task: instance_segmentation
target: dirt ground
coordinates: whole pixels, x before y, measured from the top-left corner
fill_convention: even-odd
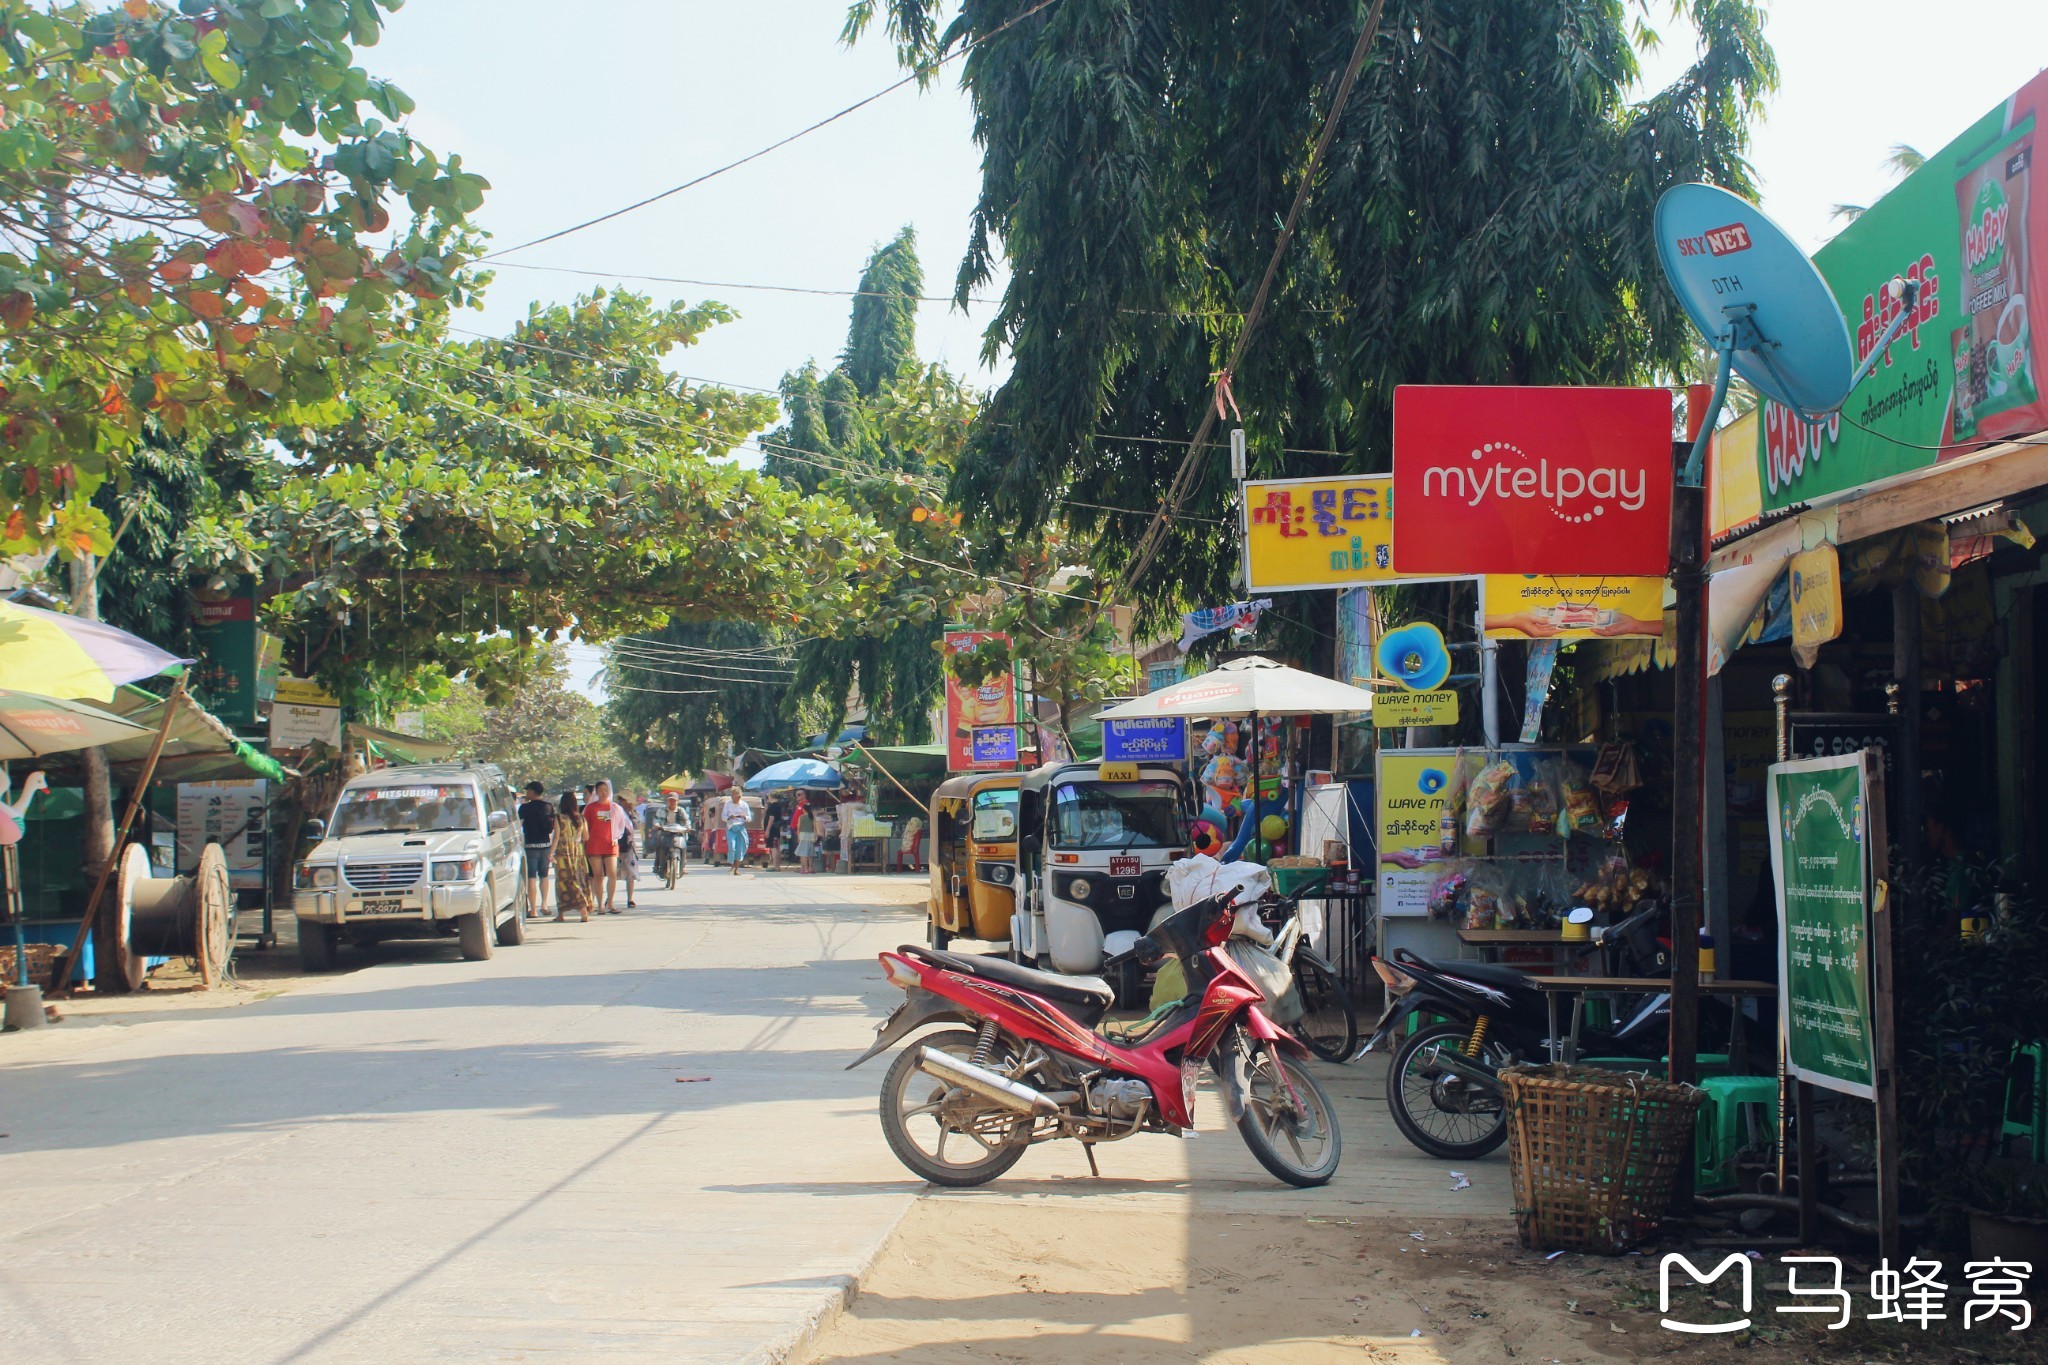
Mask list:
[[[1887,1323],[1881,1333],[1859,1324],[1832,1335],[1772,1314],[1766,1274],[1758,1274],[1757,1328],[1723,1339],[1686,1338],[1660,1327],[1656,1255],[1605,1258],[1568,1254],[1551,1261],[1520,1248],[1504,1222],[1391,1221],[1334,1217],[1189,1213],[1185,1210],[940,1198],[921,1200],[868,1276],[856,1301],[812,1346],[807,1362],[987,1362],[1076,1365],[1203,1361],[1224,1365],[1380,1361],[1390,1365],[1553,1365],[1650,1359],[1747,1361],[1760,1365],[1813,1361],[2038,1361],[2031,1332],[1915,1333]],[[1719,1316],[1702,1291],[1674,1298],[1673,1315],[1708,1322]]]

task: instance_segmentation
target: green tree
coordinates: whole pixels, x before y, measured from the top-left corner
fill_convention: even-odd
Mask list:
[[[516,786],[539,780],[551,793],[604,778],[612,781],[616,789],[648,790],[664,776],[615,744],[605,730],[602,708],[570,687],[566,651],[553,647],[543,653],[522,683],[499,704],[493,704],[473,681],[460,679],[451,684],[445,697],[424,711],[427,737],[456,745],[463,760],[498,764]]]
[[[769,400],[685,382],[663,369],[662,357],[733,314],[719,304],[657,306],[643,296],[599,292],[569,305],[537,306],[509,338],[467,343],[397,343],[386,369],[359,383],[330,427],[282,433],[294,463],[273,465],[270,484],[192,522],[181,538],[182,563],[205,570],[234,563],[270,585],[269,626],[347,701],[382,686],[402,689],[419,668],[472,677],[494,699],[505,695],[540,645],[570,634],[594,642],[680,620],[748,619],[809,631],[864,612],[894,577],[894,548],[869,520],[834,496],[808,495],[722,460],[773,415]]]
[[[728,750],[749,747],[786,748],[801,737],[790,699],[789,654],[777,646],[776,633],[752,621],[672,621],[658,630],[614,642],[607,659],[605,725],[615,744],[645,771],[663,770],[663,774],[725,767]]]
[[[66,557],[107,551],[111,527],[89,494],[110,473],[122,473],[147,428],[204,443],[250,422],[317,423],[381,336],[440,314],[470,296],[459,224],[481,204],[486,183],[451,156],[444,163],[400,126],[414,106],[403,92],[352,64],[352,46],[375,43],[388,0],[128,0],[121,7],[0,1],[0,338],[0,551],[56,547]],[[408,219],[395,224],[386,200],[401,199]]]
[[[1777,74],[1752,0],[1685,0],[1700,41],[1694,62],[1668,87],[1631,102],[1638,48],[1657,40],[1639,16],[1613,0],[1390,0],[1257,335],[1232,386],[1250,436],[1254,475],[1307,475],[1388,467],[1393,387],[1400,383],[1616,384],[1682,365],[1690,334],[1657,269],[1651,221],[1657,194],[1678,181],[1705,180],[1746,191],[1748,123]],[[1010,375],[990,398],[953,480],[954,496],[976,521],[1024,533],[1064,513],[1105,575],[1127,570],[1139,540],[1130,517],[1073,503],[1150,511],[1181,465],[1192,429],[1235,342],[1368,7],[1359,0],[1280,0],[1252,12],[1229,0],[1064,0],[1024,19],[1029,0],[952,7],[937,0],[863,0],[850,10],[850,38],[881,13],[907,64],[974,41],[961,69],[983,151],[982,186],[956,288],[961,299],[1008,273],[985,353],[1010,359]],[[1138,595],[1152,621],[1188,600],[1222,601],[1233,561],[1207,519],[1225,516],[1231,487],[1226,459],[1212,450]]]

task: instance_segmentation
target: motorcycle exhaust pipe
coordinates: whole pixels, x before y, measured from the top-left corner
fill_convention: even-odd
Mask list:
[[[925,1072],[1019,1114],[1051,1114],[1058,1112],[1058,1105],[1047,1096],[1030,1087],[1011,1080],[993,1071],[926,1046],[920,1049],[919,1068]]]
[[[1454,1049],[1438,1046],[1430,1053],[1435,1065],[1465,1080],[1497,1092],[1502,1089],[1497,1069],[1482,1059],[1471,1058]]]

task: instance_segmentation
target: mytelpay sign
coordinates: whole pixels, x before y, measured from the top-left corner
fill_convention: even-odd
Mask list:
[[[1185,721],[1179,717],[1167,718],[1114,719],[1103,722],[1104,761],[1170,762],[1186,760],[1187,742]]]

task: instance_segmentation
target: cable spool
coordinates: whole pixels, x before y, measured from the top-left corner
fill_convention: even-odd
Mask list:
[[[180,956],[196,960],[205,988],[217,986],[224,977],[231,950],[234,900],[224,854],[217,843],[204,847],[196,874],[163,879],[152,877],[146,849],[131,844],[121,862],[118,909],[119,921],[138,973],[143,957]]]

